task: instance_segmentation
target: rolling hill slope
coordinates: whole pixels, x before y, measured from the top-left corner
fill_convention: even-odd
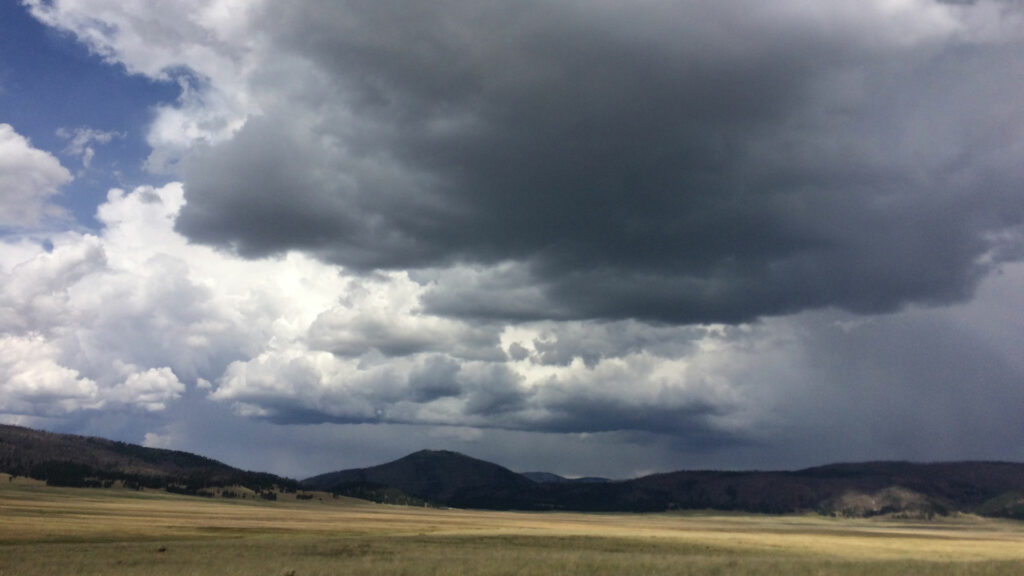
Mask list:
[[[298,488],[298,482],[267,473],[244,471],[212,459],[181,451],[151,448],[99,438],[45,432],[16,426],[0,425],[0,471],[43,480],[52,485],[77,486],[103,486],[119,480],[127,485],[160,488],[170,487],[186,493],[207,487],[240,485],[257,491],[277,488],[291,490]]]

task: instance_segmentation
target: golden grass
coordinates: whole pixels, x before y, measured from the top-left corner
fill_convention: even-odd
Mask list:
[[[19,478],[12,482],[0,474],[0,576],[58,574],[196,574],[265,574],[269,575],[346,574],[521,575],[570,574],[1024,574],[1024,524],[964,516],[932,522],[833,519],[815,516],[762,516],[713,513],[653,514],[649,515],[491,512],[395,507],[324,495],[307,501],[283,499],[276,502],[195,498],[150,491],[52,488]]]

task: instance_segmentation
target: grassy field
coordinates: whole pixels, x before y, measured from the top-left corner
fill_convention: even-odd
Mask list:
[[[810,516],[777,517],[704,513],[640,515],[616,514],[510,513],[392,507],[327,496],[303,501],[287,498],[274,502],[194,498],[157,492],[54,488],[0,474],[0,576],[93,574],[98,575],[351,575],[731,574],[894,574],[1024,574],[1024,524],[967,517],[925,522],[886,520],[844,520]]]

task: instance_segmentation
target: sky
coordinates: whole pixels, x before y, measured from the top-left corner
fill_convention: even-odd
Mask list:
[[[1024,459],[1024,87],[1024,4],[1018,0],[779,0],[505,1],[215,0],[26,0],[0,3],[0,422],[201,453],[240,467],[297,477],[384,462],[423,448],[455,450],[518,470],[621,478],[677,469],[792,469],[840,461]]]

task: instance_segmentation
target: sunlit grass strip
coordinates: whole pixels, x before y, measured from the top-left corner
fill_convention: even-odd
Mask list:
[[[29,482],[8,482],[0,475],[0,575],[27,574],[403,574],[899,574],[1024,574],[1024,524],[963,516],[934,522],[882,520],[844,520],[813,516],[763,516],[704,513],[647,515],[489,512],[395,507],[334,498],[269,502],[194,498],[157,492],[87,489],[56,489]]]

